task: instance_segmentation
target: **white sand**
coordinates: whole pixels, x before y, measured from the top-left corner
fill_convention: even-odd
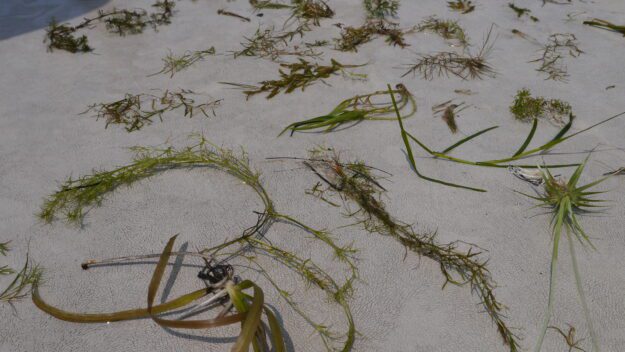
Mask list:
[[[423,230],[437,230],[441,241],[463,240],[486,248],[498,298],[508,306],[509,325],[516,327],[526,350],[533,348],[546,303],[551,248],[549,218],[514,190],[530,192],[530,187],[503,170],[476,168],[422,158],[417,161],[426,175],[489,189],[485,194],[444,187],[418,179],[406,162],[396,122],[366,122],[334,134],[298,134],[292,138],[275,136],[288,123],[326,113],[344,98],[403,82],[417,99],[419,113],[405,125],[428,144],[441,147],[455,140],[441,120],[432,118],[431,106],[455,97],[472,105],[457,121],[461,132],[467,134],[495,124],[501,128],[465,146],[458,154],[475,160],[512,154],[531,127],[514,121],[507,109],[517,89],[528,87],[536,94],[570,101],[577,116],[575,131],[623,110],[625,39],[618,34],[581,25],[583,18],[596,17],[622,23],[625,6],[620,0],[542,6],[539,0],[517,3],[531,9],[541,22],[517,19],[504,1],[476,1],[479,7],[471,14],[461,15],[448,11],[445,1],[401,1],[400,22],[407,27],[430,15],[460,19],[476,48],[493,21],[498,38],[490,59],[498,77],[470,82],[448,77],[426,82],[418,77],[399,78],[403,72],[397,66],[411,61],[415,54],[445,49],[446,44],[434,34],[408,35],[410,47],[404,50],[386,45],[382,39],[363,45],[356,54],[325,49],[324,58],[349,63],[370,63],[359,71],[369,74],[368,82],[355,82],[336,77],[306,90],[265,100],[261,95],[246,101],[241,92],[219,85],[219,81],[252,83],[277,77],[277,63],[253,58],[234,59],[227,52],[238,49],[243,35],[251,36],[258,26],[281,25],[288,13],[268,10],[263,18],[252,15],[247,1],[178,1],[172,25],[123,39],[106,33],[102,27],[87,32],[94,54],[47,53],[42,40],[49,15],[62,16],[79,1],[56,1],[43,10],[18,10],[17,0],[0,1],[0,109],[0,241],[11,240],[14,250],[1,262],[21,266],[29,242],[31,258],[45,267],[44,299],[68,310],[101,312],[144,305],[152,265],[121,266],[81,271],[81,260],[160,251],[171,234],[180,233],[177,248],[187,242],[189,250],[220,242],[252,224],[261,205],[238,181],[210,170],[171,171],[110,194],[101,207],[88,212],[83,230],[57,222],[51,225],[40,224],[35,215],[44,197],[52,193],[65,178],[129,163],[131,155],[126,146],[159,144],[169,139],[182,146],[188,133],[201,130],[211,141],[231,148],[245,147],[279,209],[317,227],[334,228],[349,222],[326,204],[303,194],[317,179],[296,163],[267,162],[269,156],[305,156],[307,149],[318,144],[332,145],[347,158],[360,158],[395,175],[383,185],[388,188],[387,206],[397,217]],[[352,305],[358,336],[355,351],[507,351],[491,322],[467,287],[439,289],[443,281],[436,263],[410,254],[403,260],[403,248],[393,241],[354,227],[334,231],[339,240],[359,247],[362,282],[357,283]],[[147,320],[101,325],[84,325],[64,322],[42,313],[27,299],[12,307],[0,305],[0,351],[228,351],[237,328],[209,331],[168,331]],[[625,351],[624,204],[621,200],[625,180],[621,175],[602,184],[612,205],[604,215],[583,217],[583,226],[592,237],[598,251],[578,251],[585,289],[603,351]],[[90,103],[112,101],[128,93],[141,93],[154,89],[187,88],[224,100],[215,118],[182,118],[178,112],[166,114],[165,123],[156,123],[132,134],[79,113]],[[574,138],[543,159],[548,162],[577,162],[598,145],[581,182],[593,180],[612,167],[625,166],[623,139],[625,120],[617,120]],[[553,32],[575,33],[585,54],[564,60],[570,74],[569,83],[545,81],[529,60],[539,56],[538,47],[509,33],[515,27],[543,42]],[[564,328],[567,322],[576,326],[580,338],[588,335],[579,305],[566,246],[562,246],[553,324]],[[318,337],[268,288],[266,300],[280,311],[294,351],[324,351]],[[164,75],[145,77],[161,68],[161,59],[169,48],[175,53],[212,47],[220,53],[171,78]],[[338,15],[305,37],[306,41],[338,37],[336,22],[358,25],[365,16],[359,0],[337,0],[330,2]],[[274,226],[267,236],[307,257],[324,258],[300,230],[284,224]],[[182,268],[170,297],[199,286],[195,268]],[[342,329],[341,315],[332,307],[308,304],[315,317]],[[550,331],[542,351],[564,351],[568,349],[559,335]],[[252,17],[251,24],[215,14],[220,7]],[[557,129],[543,123],[536,140],[547,140]],[[478,95],[456,96],[453,89],[472,89]],[[71,23],[96,12],[94,6],[88,14],[77,10]],[[586,12],[573,21],[565,22],[567,12]],[[288,288],[303,291],[298,281],[291,281]],[[130,6],[121,0],[101,6]],[[320,302],[321,297],[312,292],[305,296]],[[142,6],[151,1],[135,1],[131,5]],[[588,338],[581,345],[590,350]]]

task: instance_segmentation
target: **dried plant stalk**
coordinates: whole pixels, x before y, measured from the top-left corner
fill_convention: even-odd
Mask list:
[[[226,84],[241,88],[248,99],[254,95],[262,93],[269,93],[265,98],[269,99],[282,92],[286,94],[290,93],[297,89],[304,91],[306,87],[318,81],[324,82],[324,79],[328,78],[333,75],[342,74],[348,77],[358,79],[366,79],[366,75],[362,74],[350,73],[345,69],[364,66],[364,64],[360,65],[345,65],[331,58],[331,65],[325,66],[310,62],[300,58],[298,63],[282,63],[281,67],[290,71],[288,73],[280,69],[279,72],[281,79],[275,80],[261,81],[259,86],[226,82],[220,82]]]
[[[409,74],[419,74],[425,79],[430,80],[436,77],[445,76],[449,77],[450,75],[459,77],[465,80],[470,79],[482,79],[484,76],[493,77],[497,74],[487,61],[487,57],[492,49],[490,38],[492,31],[491,27],[482,46],[478,52],[474,54],[469,52],[461,54],[454,52],[441,52],[431,55],[422,55],[412,64],[404,65],[408,70],[401,76],[403,77]]]
[[[547,74],[546,80],[566,81],[568,76],[567,68],[563,64],[564,55],[567,51],[569,56],[573,57],[577,57],[585,52],[578,48],[578,44],[575,35],[568,33],[557,33],[550,36],[546,45],[544,45],[542,56],[529,62],[536,62],[540,63],[540,67],[535,70]]]
[[[205,57],[215,55],[216,51],[214,47],[211,47],[205,50],[195,51],[186,51],[182,56],[176,56],[170,51],[166,57],[162,59],[163,63],[163,68],[158,72],[149,76],[160,74],[169,74],[171,79],[177,73],[191,66],[197,62],[203,60]]]
[[[218,14],[226,16],[234,17],[239,19],[245,22],[249,22],[251,21],[250,18],[234,13],[223,9],[219,9],[217,12]]]
[[[310,31],[309,26],[305,23],[298,26],[293,30],[280,33],[276,33],[273,28],[263,30],[257,29],[253,37],[249,38],[245,37],[246,42],[241,44],[244,48],[233,53],[235,59],[240,56],[254,56],[262,58],[268,58],[273,61],[277,61],[283,56],[318,57],[323,54],[315,51],[310,47],[303,49],[295,47],[291,50],[288,46],[289,42],[296,36],[303,37],[305,31]]]
[[[352,292],[352,283],[358,276],[354,258],[355,250],[350,245],[338,245],[330,233],[310,227],[293,217],[278,212],[262,183],[260,174],[251,168],[246,154],[237,155],[229,150],[216,147],[200,136],[198,144],[179,149],[171,147],[161,148],[134,147],[136,155],[133,163],[110,171],[101,171],[73,180],[66,181],[61,188],[44,202],[40,215],[45,222],[51,222],[61,215],[71,223],[80,224],[84,216],[84,209],[100,205],[108,193],[166,170],[203,166],[220,170],[242,181],[256,193],[264,204],[264,210],[258,213],[257,223],[244,231],[240,236],[228,239],[216,246],[203,249],[193,255],[208,259],[209,263],[221,265],[238,258],[246,261],[274,287],[278,293],[318,334],[329,351],[339,350],[346,352],[352,349],[356,334],[348,300]],[[347,331],[342,335],[314,320],[300,307],[288,291],[281,288],[259,260],[260,256],[269,258],[282,267],[295,273],[305,282],[327,294],[329,301],[340,306],[345,316]],[[337,279],[322,269],[317,263],[276,246],[263,236],[274,223],[279,221],[291,224],[304,230],[332,252],[337,260],[347,268],[351,276],[344,280]],[[87,322],[122,320],[150,316],[150,309],[141,309],[110,314],[85,314],[64,312],[48,305],[39,303],[41,309],[64,320]],[[193,295],[193,301],[206,295],[206,289],[183,296],[178,300],[153,308],[153,315],[180,307],[174,303],[188,305]],[[101,261],[90,260],[83,263],[83,268],[129,260],[150,258],[154,255],[142,255]],[[193,309],[200,309],[205,304],[201,303]],[[172,254],[170,247],[163,252]],[[208,328],[203,322],[200,328]],[[42,300],[37,295],[36,302]],[[188,326],[178,327],[193,328]]]
[[[101,103],[90,105],[84,113],[93,112],[96,119],[105,119],[105,129],[111,124],[124,125],[128,132],[138,131],[145,126],[151,124],[156,117],[162,121],[163,114],[180,108],[184,108],[184,116],[191,118],[199,111],[207,118],[209,110],[215,116],[214,109],[220,104],[221,100],[215,100],[198,104],[189,95],[197,95],[193,91],[182,89],[178,91],[165,91],[162,96],[158,96],[150,94],[126,94],[124,98],[120,100],[108,103]],[[147,104],[148,108],[144,108]]]

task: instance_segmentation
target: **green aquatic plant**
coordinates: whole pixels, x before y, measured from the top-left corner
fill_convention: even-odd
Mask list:
[[[535,119],[547,119],[551,122],[557,125],[565,125],[565,117],[572,116],[572,109],[569,103],[558,99],[546,99],[542,97],[532,97],[531,92],[525,88],[518,91],[509,109],[516,119],[525,122],[529,122]]]
[[[537,128],[538,120],[534,119],[531,129],[524,141],[512,156],[499,159],[486,160],[482,161],[473,161],[459,158],[449,155],[452,151],[464,144],[479,136],[499,127],[494,126],[481,130],[461,139],[450,146],[441,151],[436,151],[423,143],[413,135],[406,131],[400,114],[399,109],[395,108],[397,118],[399,124],[401,137],[406,150],[408,160],[411,167],[418,177],[427,181],[441,184],[447,186],[481,192],[487,192],[484,189],[466,186],[429,177],[421,173],[417,167],[410,141],[411,140],[421,147],[424,151],[434,158],[455,162],[461,164],[483,167],[502,168],[518,167],[523,168],[537,168],[536,164],[511,164],[523,159],[531,157],[539,156],[560,144],[578,135],[605,123],[625,115],[625,112],[614,115],[572,134],[566,135],[573,123],[573,115],[570,113],[568,123],[562,127],[552,139],[541,145],[528,150]],[[578,166],[580,164],[551,164],[544,167],[554,168]],[[391,95],[392,100],[395,98]]]
[[[88,38],[84,35],[78,37],[74,36],[76,29],[75,27],[71,27],[66,24],[58,24],[53,17],[46,31],[46,35],[44,41],[47,45],[48,51],[52,51],[55,49],[67,51],[71,53],[84,52],[89,52],[94,49],[88,45]]]
[[[491,27],[479,51],[472,53],[466,50],[462,53],[452,52],[440,52],[433,54],[419,56],[413,63],[402,66],[408,69],[402,76],[403,77],[410,74],[414,75],[419,74],[424,79],[431,80],[435,77],[445,76],[449,77],[450,75],[458,77],[464,80],[471,79],[481,79],[486,76],[493,77],[497,74],[488,61],[488,56],[492,49],[493,45],[490,41],[492,31]]]
[[[290,4],[275,2],[268,0],[250,0],[249,3],[253,6],[255,10],[270,9],[291,9],[292,13],[291,18],[296,18],[302,21],[310,21],[315,25],[319,26],[321,18],[332,18],[334,15],[334,11],[329,6],[326,1],[320,0],[291,0]]]
[[[112,191],[124,188],[158,173],[173,169],[185,169],[203,167],[219,170],[238,179],[253,190],[263,203],[264,211],[257,212],[258,218],[256,224],[246,229],[238,236],[221,241],[218,245],[195,252],[173,253],[198,257],[220,264],[238,259],[246,262],[246,266],[252,267],[274,287],[282,299],[316,331],[329,351],[336,350],[347,352],[353,347],[356,332],[349,304],[353,281],[359,278],[354,257],[356,250],[350,246],[337,244],[329,232],[312,228],[294,217],[278,212],[273,202],[261,181],[261,175],[251,167],[245,153],[238,155],[229,150],[216,147],[200,136],[198,143],[184,148],[165,147],[161,148],[137,147],[133,148],[136,155],[132,163],[110,171],[101,171],[64,182],[58,191],[46,199],[39,215],[45,222],[51,222],[61,216],[70,223],[81,224],[87,209],[101,205],[106,196]],[[261,258],[266,258],[297,275],[304,282],[326,294],[330,302],[339,306],[344,314],[347,328],[344,336],[312,319],[289,292],[280,287],[269,269],[264,266]],[[275,222],[289,223],[310,234],[313,240],[320,241],[349,272],[350,276],[344,280],[336,278],[325,271],[314,261],[279,247],[264,236]],[[113,313],[107,315],[95,314],[67,313],[47,305],[37,304],[46,312],[60,312],[57,317],[67,316],[72,321],[84,322],[111,321],[150,316],[149,310],[143,309]],[[161,256],[150,254],[103,260],[88,260],[82,264],[83,269],[104,265],[152,258]],[[207,295],[204,289],[159,306],[159,313],[174,309],[190,303],[190,295],[196,299]]]
[[[183,55],[177,56],[170,51],[166,57],[162,59],[163,63],[163,68],[159,71],[149,76],[160,74],[169,74],[171,79],[177,73],[191,66],[197,62],[202,61],[205,57],[215,55],[216,51],[214,47],[211,47],[205,50],[193,51],[186,51]]]
[[[252,344],[255,351],[269,351],[267,340],[267,334],[270,338],[273,351],[285,351],[285,347],[280,324],[271,309],[265,305],[263,291],[258,285],[249,280],[235,282],[232,276],[232,267],[221,265],[213,267],[206,265],[213,277],[207,277],[207,288],[192,292],[160,305],[153,305],[171,253],[177,235],[170,238],[160,257],[153,274],[148,288],[147,301],[147,308],[143,308],[109,313],[75,313],[62,310],[52,306],[41,298],[36,285],[33,294],[33,303],[43,311],[59,319],[72,322],[83,323],[113,322],[148,317],[159,325],[167,328],[190,329],[211,329],[241,322],[241,330],[231,350],[239,352],[246,352]],[[197,310],[198,306],[206,306],[215,301],[224,306],[216,317],[204,320],[187,320],[183,318],[173,320],[160,317],[160,314],[189,306],[192,303],[209,295],[209,299],[193,307]],[[268,326],[264,325],[262,321],[263,312],[267,318]],[[253,288],[253,296],[244,292],[244,290]],[[219,302],[218,299],[227,298],[227,302]],[[230,313],[234,309],[237,313]]]
[[[11,304],[24,298],[28,295],[30,288],[38,283],[42,275],[42,269],[37,265],[32,264],[27,253],[26,256],[25,263],[21,270],[18,272],[6,265],[0,267],[0,276],[7,276],[15,274],[15,277],[9,283],[0,293],[0,303],[6,303]],[[5,256],[10,251],[9,242],[0,243],[0,255]]]
[[[435,16],[432,16],[422,21],[417,27],[417,30],[421,32],[431,32],[436,34],[447,40],[457,43],[459,45],[464,47],[469,45],[467,37],[463,28],[459,25],[458,21],[452,20],[444,20],[440,19]]]
[[[475,10],[475,4],[474,6],[471,0],[456,0],[454,1],[448,1],[448,6],[451,10],[459,12],[462,14],[466,14],[471,12]]]
[[[393,104],[390,101],[382,102],[375,101],[375,98],[387,96],[388,92],[385,90],[361,95],[357,95],[348,99],[344,100],[335,107],[329,114],[298,122],[291,124],[282,130],[279,136],[289,130],[292,137],[294,132],[298,132],[323,129],[324,132],[330,132],[343,125],[349,123],[356,123],[367,120],[394,120],[395,116],[387,114],[394,112]],[[402,110],[407,107],[410,110],[402,117],[405,118],[412,116],[416,111],[416,103],[411,93],[402,84],[398,84],[392,93],[398,95],[399,109]]]
[[[220,83],[234,86],[241,89],[248,99],[254,95],[262,93],[267,93],[266,99],[270,99],[281,92],[288,94],[298,89],[302,90],[318,81],[324,82],[324,79],[340,74],[347,77],[355,79],[366,79],[367,75],[348,72],[346,69],[364,66],[366,64],[356,65],[343,64],[331,58],[331,64],[326,66],[310,62],[301,58],[300,57],[299,62],[291,63],[282,63],[279,71],[280,79],[274,80],[261,81],[258,86],[253,85],[225,82]],[[288,73],[282,69],[289,69]]]
[[[415,32],[416,28],[412,28],[403,30],[399,28],[397,24],[388,22],[381,20],[368,20],[365,24],[359,27],[346,26],[342,28],[341,34],[340,38],[334,39],[335,43],[335,49],[342,51],[356,51],[359,46],[373,40],[378,36],[386,37],[386,41],[389,45],[398,46],[404,48],[409,45],[405,41],[404,35]]]
[[[537,22],[539,21],[539,19],[531,14],[531,10],[527,8],[522,8],[517,6],[512,2],[508,4],[508,7],[513,10],[516,14],[518,19],[524,16],[528,16],[532,21]]]
[[[398,0],[363,0],[364,7],[367,13],[367,17],[370,18],[383,19],[389,17],[396,17],[400,5]]]
[[[547,74],[547,80],[566,81],[568,74],[567,69],[562,62],[567,52],[570,57],[577,57],[584,52],[578,47],[577,39],[574,34],[568,33],[557,33],[549,36],[548,43],[543,46],[543,51],[541,57],[531,61],[540,63],[540,67],[535,70]]]
[[[552,175],[548,168],[541,169],[544,182],[544,191],[538,196],[533,196],[524,193],[520,193],[539,202],[539,205],[549,210],[553,215],[551,220],[553,245],[550,272],[548,301],[544,319],[534,351],[541,352],[543,340],[549,325],[553,310],[554,292],[555,291],[557,262],[559,249],[559,244],[564,231],[568,243],[576,285],[582,308],[587,324],[594,351],[599,351],[599,342],[593,326],[582,285],[582,281],[577,261],[574,242],[576,242],[594,249],[589,237],[583,229],[577,217],[578,215],[589,212],[599,206],[598,204],[605,201],[596,199],[592,196],[605,192],[590,191],[591,188],[608,179],[605,177],[582,186],[577,185],[588,159],[588,156],[575,170],[568,181]]]
[[[93,28],[100,23],[104,23],[105,27],[109,32],[123,36],[130,34],[135,34],[142,33],[147,26],[151,26],[155,31],[159,26],[170,24],[174,11],[175,3],[171,0],[158,0],[152,6],[156,11],[149,14],[145,9],[135,9],[131,10],[114,8],[108,11],[100,10],[95,17],[87,18],[75,26],[71,26],[68,24],[59,24],[53,17],[46,31],[46,35],[44,41],[48,46],[48,51],[53,51],[54,49],[63,50],[73,53],[82,52],[88,52],[93,50],[88,44],[88,38],[84,35],[76,37],[79,31]]]
[[[443,289],[448,284],[460,286],[469,286],[472,292],[478,296],[485,311],[495,324],[501,337],[511,352],[519,351],[519,344],[515,335],[506,324],[504,314],[505,307],[495,296],[494,291],[496,286],[487,267],[487,261],[479,258],[483,250],[476,246],[464,243],[462,244],[469,247],[466,251],[459,248],[461,242],[441,243],[436,239],[436,233],[417,233],[411,225],[397,219],[387,210],[382,198],[385,189],[378,182],[380,177],[372,173],[377,169],[360,162],[342,162],[336,153],[314,150],[308,159],[303,160],[304,165],[313,171],[327,187],[324,194],[333,193],[337,195],[347,209],[347,216],[356,218],[357,222],[353,225],[359,225],[369,232],[392,238],[404,247],[406,251],[428,258],[437,262],[444,278]],[[356,205],[356,210],[347,204],[352,203]]]
[[[616,25],[608,21],[603,20],[595,18],[595,19],[584,21],[583,24],[602,29],[611,31],[622,34],[625,36],[625,25]]]
[[[321,53],[314,51],[310,46],[304,49],[294,48],[289,48],[289,43],[297,36],[303,37],[304,33],[310,30],[309,26],[305,23],[299,25],[293,30],[278,33],[272,28],[262,30],[259,28],[251,38],[245,37],[246,42],[240,44],[244,48],[233,53],[235,59],[241,56],[267,58],[273,61],[278,61],[283,56],[316,57],[321,56]]]
[[[88,108],[83,114],[93,112],[96,120],[105,119],[105,129],[111,124],[123,125],[128,132],[138,131],[145,126],[153,123],[153,119],[157,118],[162,121],[163,114],[177,109],[184,108],[184,116],[191,118],[198,112],[202,113],[205,117],[209,117],[208,110],[215,116],[214,109],[220,104],[221,100],[214,100],[199,104],[190,96],[198,94],[192,91],[183,89],[176,91],[165,91],[163,95],[159,96],[150,94],[126,94],[124,98],[113,102],[92,104]]]

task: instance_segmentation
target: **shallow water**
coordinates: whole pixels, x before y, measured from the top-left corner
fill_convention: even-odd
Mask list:
[[[2,0],[0,3],[0,40],[30,32],[47,26],[51,19],[54,18],[58,21],[66,21],[79,16],[83,14],[107,3],[110,0]]]

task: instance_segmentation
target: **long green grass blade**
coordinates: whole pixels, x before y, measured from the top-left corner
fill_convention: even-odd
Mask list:
[[[401,136],[405,146],[408,156],[410,163],[418,177],[428,181],[441,184],[446,186],[470,190],[480,192],[485,192],[487,191],[482,189],[466,186],[465,186],[436,179],[423,175],[418,171],[414,157],[414,155],[409,143],[408,136],[409,135],[405,130],[403,124],[402,119],[400,114],[390,85],[388,85],[388,88],[401,130]],[[418,143],[422,145],[419,141]]]
[[[440,153],[445,154],[446,154],[450,152],[454,149],[467,142],[479,136],[480,135],[485,133],[491,130],[498,128],[500,126],[494,126],[487,128],[477,132],[469,136],[464,138],[445,149]]]
[[[576,283],[576,287],[579,295],[583,311],[586,321],[591,339],[591,341],[593,348],[593,352],[600,352],[599,344],[597,335],[593,325],[583,288],[581,282],[582,280],[577,261],[576,254],[574,246],[573,241],[569,232],[567,230],[568,241],[569,245],[569,249]]]
[[[525,151],[525,150],[530,143],[534,135],[537,128],[538,120],[537,118],[534,118],[532,128],[525,141],[513,156],[514,157],[519,155]]]

